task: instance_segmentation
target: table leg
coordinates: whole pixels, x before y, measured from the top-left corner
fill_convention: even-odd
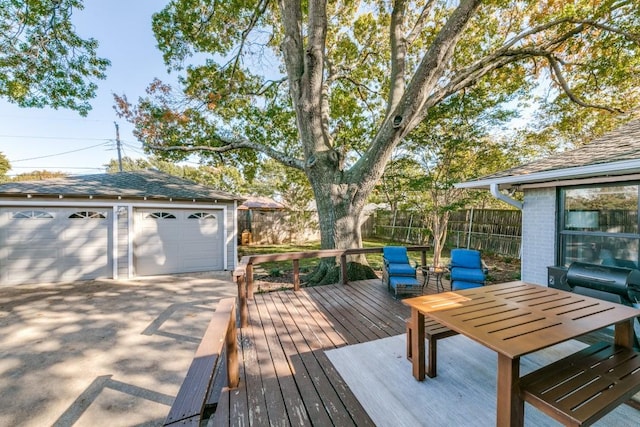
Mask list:
[[[417,309],[412,308],[411,315],[411,325],[412,331],[410,339],[411,339],[412,371],[414,377],[419,381],[423,381],[425,378],[425,328],[424,330],[425,319],[424,314],[420,313]]]
[[[497,410],[496,425],[499,427],[524,427],[524,401],[520,398],[519,387],[519,374],[520,362],[519,358],[512,359],[502,354],[498,353],[497,386]]]
[[[618,323],[615,325],[614,344],[622,346],[629,348],[633,348],[633,335],[634,337],[633,319]]]
[[[444,288],[442,282],[442,274],[436,274],[436,284],[437,292],[444,292]]]

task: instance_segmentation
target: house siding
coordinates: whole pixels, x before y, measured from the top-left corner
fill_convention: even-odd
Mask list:
[[[547,267],[556,264],[556,233],[557,201],[555,188],[544,188],[542,189],[529,189],[524,192],[523,226],[522,233],[522,259],[521,276],[523,281],[547,286]]]

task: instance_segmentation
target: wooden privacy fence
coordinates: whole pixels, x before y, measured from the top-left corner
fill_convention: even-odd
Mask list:
[[[470,209],[451,213],[448,225],[448,234],[446,243],[447,247],[464,247],[486,251],[516,258],[520,258],[521,236],[522,232],[521,211],[517,210],[482,209]],[[362,227],[362,236],[404,242],[408,244],[428,244],[430,237],[429,221],[424,215],[416,212],[404,211],[393,212],[382,210],[377,210],[365,221]]]
[[[275,254],[251,255],[242,257],[239,264],[233,274],[234,280],[237,284],[238,288],[238,298],[241,328],[248,326],[248,313],[247,300],[253,299],[254,287],[253,270],[253,266],[264,262],[283,261],[291,260],[293,264],[293,268],[294,292],[300,289],[299,259],[318,258],[339,258],[341,275],[341,283],[344,285],[348,284],[347,271],[347,256],[352,255],[371,253],[382,253],[382,247],[377,248],[361,248],[341,250],[341,249],[298,252]],[[421,265],[427,265],[427,259],[426,252],[431,249],[429,246],[409,246],[406,250],[421,252]]]

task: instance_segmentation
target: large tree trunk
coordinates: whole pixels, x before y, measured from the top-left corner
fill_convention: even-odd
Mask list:
[[[364,203],[369,192],[367,188],[371,186],[361,183],[356,184],[341,181],[342,174],[336,165],[322,165],[316,164],[312,170],[308,171],[315,196],[318,212],[321,237],[321,249],[346,249],[362,247],[362,239],[360,226]]]
[[[358,179],[353,182],[344,182],[345,174],[341,171],[339,162],[336,155],[331,153],[324,156],[318,156],[316,161],[306,170],[315,194],[316,205],[318,214],[322,249],[353,249],[362,247],[361,220],[364,206],[368,195],[373,187],[373,183],[366,179]],[[377,277],[368,265],[365,255],[360,254],[347,257],[349,265],[349,280],[367,279]],[[312,276],[310,280],[311,284],[321,284],[328,283],[336,279],[337,267],[335,259],[323,259],[319,268]]]

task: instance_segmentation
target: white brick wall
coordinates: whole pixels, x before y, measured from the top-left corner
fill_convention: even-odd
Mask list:
[[[543,189],[525,189],[524,198],[522,240],[522,259],[521,276],[523,281],[547,286],[547,267],[555,265],[556,241],[556,188],[545,188]]]

